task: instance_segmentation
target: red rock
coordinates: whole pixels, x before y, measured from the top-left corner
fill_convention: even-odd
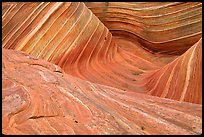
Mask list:
[[[189,49],[182,55],[170,63],[160,69],[155,71],[154,73],[149,75],[146,72],[146,78],[143,77],[141,78],[146,80],[139,81],[143,84],[145,83],[145,87],[149,88],[148,89],[148,94],[150,94],[156,96],[164,97],[182,101],[190,102],[200,104],[202,104],[202,39],[201,39]]]
[[[118,44],[122,47],[128,49],[128,45],[132,47],[130,52],[135,50],[134,46],[140,46],[151,51],[168,54],[175,55],[175,54],[180,55],[186,51],[194,44],[199,40],[202,35],[202,2],[85,2],[86,6],[98,17],[111,32],[116,39]],[[119,43],[124,40],[133,41],[134,47],[129,44],[121,44]],[[137,44],[139,41],[140,45]]]
[[[202,118],[201,105],[164,99],[133,92],[129,92],[114,88],[85,81],[67,74],[52,69],[56,65],[40,60],[33,59],[21,52],[3,49],[3,68],[2,113],[2,126],[3,134],[201,134],[202,126]],[[35,64],[39,64],[40,61],[41,65],[32,65]]]
[[[3,74],[3,117],[3,130],[5,134],[200,134],[201,130],[202,82],[202,71],[201,62],[202,58],[201,25],[202,21],[201,12],[202,3],[173,3],[169,2],[161,3],[119,3],[111,2],[105,3],[55,2],[50,3],[44,2],[31,2],[27,3],[3,2],[2,7],[2,20]]]

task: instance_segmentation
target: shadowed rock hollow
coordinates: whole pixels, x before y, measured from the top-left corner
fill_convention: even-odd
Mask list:
[[[201,28],[202,20],[202,3],[152,2],[135,3],[95,2],[82,3],[78,2],[39,2],[19,3],[3,2],[2,7],[2,40],[3,54],[2,67],[3,71],[2,88],[2,126],[3,134],[202,134],[202,128],[202,50],[202,32]]]

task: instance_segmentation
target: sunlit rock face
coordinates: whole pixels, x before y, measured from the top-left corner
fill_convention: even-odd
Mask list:
[[[3,71],[2,110],[2,128],[4,134],[202,134],[202,129],[202,83],[202,16],[202,3],[192,2],[130,2],[84,2],[30,2],[26,3],[20,2],[2,2],[2,36],[3,58],[2,67]]]
[[[2,107],[2,118],[3,124],[2,128],[4,134],[200,134],[202,128],[201,109],[201,105],[176,101],[172,100],[155,97],[134,92],[129,92],[103,85],[95,84],[66,74],[57,66],[48,62],[34,58],[31,56],[24,53],[11,50],[7,50],[3,49],[3,72]]]

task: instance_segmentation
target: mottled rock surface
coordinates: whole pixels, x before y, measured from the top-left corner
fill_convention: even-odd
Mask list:
[[[3,49],[3,74],[2,107],[3,134],[200,134],[202,131],[202,122],[201,105],[170,100],[151,96],[133,92],[129,92],[114,88],[85,81],[64,73],[60,68],[55,65],[42,60],[38,60],[24,53],[11,50],[7,50]]]

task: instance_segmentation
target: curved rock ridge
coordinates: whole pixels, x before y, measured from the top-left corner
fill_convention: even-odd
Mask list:
[[[80,61],[88,59],[89,55],[91,55],[95,46],[99,47],[108,47],[108,51],[111,58],[116,49],[116,47],[112,39],[112,35],[108,30],[100,21],[83,3],[75,2],[71,3],[67,2],[41,3],[37,2],[35,3],[17,3],[15,7],[9,12],[3,12],[2,31],[3,31],[2,35],[2,44],[4,48],[20,50],[38,57],[60,65],[68,63],[72,63],[78,60]],[[106,50],[99,50],[103,56],[105,54],[101,52],[106,52],[107,48]],[[10,9],[4,5],[3,5],[3,9]],[[81,54],[79,58],[79,54]]]
[[[161,98],[151,96],[133,92],[129,92],[107,86],[96,84],[86,81],[80,79],[67,74],[57,66],[51,63],[36,58],[23,52],[11,50],[3,49],[2,71],[3,77],[2,81],[3,85],[2,94],[2,126],[3,134],[202,134],[202,118],[201,105],[177,101]]]
[[[141,76],[141,79],[139,80],[138,81],[147,88],[148,92],[146,93],[155,96],[157,96],[169,98],[176,100],[190,102],[200,104],[202,104],[202,39],[201,39],[189,49],[182,55],[170,63],[158,70],[152,73],[152,72],[144,74],[146,76]]]
[[[85,2],[88,8],[98,17],[117,39],[130,39],[136,43],[140,43],[143,48],[151,51],[160,53],[165,54],[176,55],[180,55],[186,51],[190,47],[199,40],[202,35],[202,2]],[[127,46],[127,44],[121,44],[122,47]],[[117,43],[121,43],[118,40]],[[138,46],[137,44],[134,46]]]
[[[5,2],[2,6],[2,47],[9,49],[21,50],[38,57],[52,62],[56,64],[61,60],[61,64],[68,61],[63,58],[71,56],[73,59],[72,51],[75,55],[76,50],[79,49],[81,50],[76,52],[85,51],[78,60],[85,60],[89,54],[90,56],[88,60],[90,60],[100,53],[99,59],[107,54],[111,57],[115,55],[117,51],[117,47],[123,45],[128,45],[125,47],[131,47],[131,44],[127,43],[127,41],[123,42],[118,42],[122,40],[117,38],[118,46],[115,45],[115,40],[112,39],[112,35],[109,31],[95,15],[87,9],[83,3],[9,3]],[[153,62],[157,65],[161,66],[169,62],[168,56],[164,57],[160,55],[155,55],[145,51],[137,46],[138,48],[132,47],[130,51],[136,50],[138,55],[148,61]],[[75,61],[77,56],[73,60]],[[170,56],[170,62],[172,59]],[[133,42],[135,46],[135,41]]]
[[[18,9],[14,9],[4,14],[3,22],[3,48],[19,50],[24,51],[29,54],[34,55],[39,58],[52,62],[60,66],[66,73],[94,82],[111,86],[132,90],[137,89],[134,84],[134,73],[142,73],[146,70],[150,70],[158,68],[158,66],[152,63],[118,48],[112,38],[112,35],[109,31],[91,11],[82,3],[16,3],[19,7]],[[129,81],[129,86],[127,86],[127,77]],[[32,14],[27,14],[28,12],[32,12]],[[18,17],[21,16],[21,21]],[[5,5],[2,6],[6,9]],[[111,67],[107,67],[108,64]],[[23,13],[21,13],[23,9]]]

